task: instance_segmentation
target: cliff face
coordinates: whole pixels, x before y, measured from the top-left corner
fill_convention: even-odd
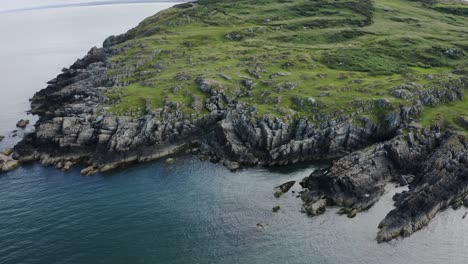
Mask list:
[[[163,108],[156,111],[145,109],[145,114],[138,118],[114,115],[105,111],[110,101],[105,93],[117,85],[115,78],[108,75],[107,70],[112,68],[111,56],[119,53],[113,48],[93,49],[88,54],[49,82],[49,86],[35,95],[31,100],[32,112],[41,116],[34,133],[29,135],[15,147],[15,155],[21,162],[39,159],[43,164],[61,167],[68,163],[80,162],[92,166],[85,173],[104,171],[133,162],[142,162],[167,156],[188,148],[199,150],[204,155],[221,161],[233,169],[240,166],[269,165],[285,165],[313,159],[330,159],[339,157],[385,138],[391,137],[403,125],[407,124],[411,116],[420,111],[418,106],[402,108],[395,112],[388,114],[388,121],[381,126],[363,118],[364,126],[357,126],[346,116],[317,125],[304,119],[284,121],[278,118],[264,117],[256,118],[246,105],[209,86],[210,94],[204,106],[212,111],[202,117],[191,120],[187,119],[178,109],[178,105],[168,101]]]
[[[396,237],[409,235],[423,227],[441,210],[452,204],[459,205],[467,193],[467,140],[447,128],[461,129],[459,114],[465,111],[464,93],[467,85],[464,51],[457,47],[427,47],[430,43],[423,43],[409,52],[406,42],[417,43],[420,39],[392,39],[402,32],[369,32],[389,27],[366,28],[375,23],[414,23],[404,18],[388,17],[384,1],[375,9],[372,1],[298,1],[287,3],[283,1],[267,0],[263,6],[243,0],[235,3],[221,1],[203,1],[185,4],[148,19],[124,35],[107,38],[103,48],[94,48],[55,78],[31,99],[31,112],[39,116],[35,132],[26,136],[14,149],[13,157],[22,162],[35,161],[67,170],[76,164],[86,166],[81,172],[86,175],[107,171],[133,163],[146,162],[187,151],[214,162],[220,162],[231,170],[258,165],[271,166],[293,164],[308,160],[336,160],[328,170],[318,170],[302,181],[304,210],[311,215],[323,213],[328,205],[343,207],[340,212],[351,217],[375,204],[383,193],[385,184],[396,182],[410,186],[410,191],[395,196],[395,208],[381,223],[377,241],[387,241]],[[412,2],[401,2],[418,16],[437,18],[435,11],[429,11]],[[330,8],[336,9],[337,19],[314,19],[328,13]],[[320,43],[300,39],[297,32],[317,38]],[[442,115],[433,113],[441,106],[449,107]],[[437,119],[446,127],[426,125]],[[284,18],[273,12],[287,8]],[[450,24],[451,34],[462,27]],[[259,20],[257,10],[269,15]],[[347,44],[354,44],[356,49],[342,49]],[[459,35],[452,35],[453,41],[454,46]],[[351,31],[343,30],[343,26],[355,28]],[[285,38],[293,42],[285,46]],[[322,51],[324,43],[330,50]],[[232,32],[233,25],[241,29]],[[240,10],[237,4],[247,7]],[[390,39],[381,40],[380,35]]]

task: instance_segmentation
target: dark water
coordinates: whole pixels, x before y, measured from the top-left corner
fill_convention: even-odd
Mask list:
[[[318,166],[310,164],[272,170],[259,168],[232,173],[219,165],[199,161],[191,157],[179,157],[176,164],[168,166],[160,162],[132,167],[121,171],[89,177],[80,177],[78,169],[65,173],[55,169],[32,164],[0,176],[0,264],[33,263],[277,263],[392,263],[466,263],[468,256],[468,219],[461,220],[467,209],[444,211],[426,228],[409,238],[379,245],[374,240],[379,222],[392,207],[391,197],[397,190],[389,186],[388,191],[377,205],[353,219],[337,216],[337,208],[332,208],[324,215],[311,219],[300,213],[300,200],[290,193],[278,199],[273,197],[273,187],[288,180],[300,180]],[[11,134],[17,119],[27,117],[28,98],[65,65],[69,65],[94,45],[99,45],[107,35],[122,32],[134,25],[144,17],[156,12],[164,6],[157,4],[138,4],[64,8],[28,11],[0,15],[0,33],[8,38],[2,39],[0,53],[0,134],[9,135],[6,141],[0,144],[0,149],[12,144],[18,139]],[[281,210],[276,214],[271,212],[271,208],[280,204]],[[257,223],[264,225],[264,230],[257,230]],[[11,6],[14,0],[6,0]],[[293,190],[299,191],[297,184]]]
[[[311,219],[300,213],[300,202],[291,192],[279,199],[273,198],[273,189],[277,184],[290,180],[299,180],[314,169],[312,164],[278,170],[254,169],[233,173],[218,165],[199,161],[189,157],[180,157],[176,164],[168,166],[160,162],[132,167],[118,172],[90,177],[81,177],[77,169],[67,173],[37,165],[24,167],[0,177],[0,263],[225,263],[466,263],[466,237],[468,226],[461,218],[463,211],[454,212],[450,210],[444,213],[427,228],[411,238],[381,245],[376,244],[374,240],[378,222],[390,207],[392,191],[388,193],[377,206],[353,219],[338,216],[333,208],[322,216]],[[271,208],[279,204],[282,209],[276,214],[271,212]],[[257,222],[265,225],[264,231],[256,229]]]

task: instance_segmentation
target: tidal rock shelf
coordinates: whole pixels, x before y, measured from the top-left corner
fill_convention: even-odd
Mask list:
[[[377,202],[384,192],[385,185],[391,182],[409,184],[409,190],[396,194],[393,198],[395,202],[395,207],[378,226],[380,230],[377,235],[377,242],[389,241],[400,236],[405,237],[410,235],[427,225],[436,214],[452,205],[456,210],[468,196],[468,141],[463,137],[448,132],[443,133],[436,127],[431,130],[424,129],[411,131],[406,135],[400,135],[388,141],[374,145],[353,153],[334,162],[329,169],[316,171],[300,183],[307,190],[301,194],[305,211],[312,215],[316,215],[316,204],[321,203],[326,200],[328,205],[333,205],[341,207],[340,213],[347,213],[351,218],[358,212],[368,209]]]

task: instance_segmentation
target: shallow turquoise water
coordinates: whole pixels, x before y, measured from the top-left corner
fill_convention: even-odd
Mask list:
[[[409,238],[379,245],[374,241],[378,224],[392,207],[391,196],[397,191],[392,186],[377,205],[353,219],[336,216],[337,208],[331,208],[322,216],[310,219],[300,212],[300,200],[291,192],[279,199],[273,198],[273,187],[290,180],[300,180],[316,168],[316,163],[276,169],[256,168],[232,173],[221,166],[186,156],[177,158],[177,163],[170,166],[160,162],[135,166],[116,172],[88,177],[80,177],[78,168],[67,173],[35,164],[31,164],[9,173],[0,175],[0,264],[33,263],[175,263],[339,263],[353,264],[368,263],[465,263],[468,258],[468,221],[461,218],[467,209],[443,212],[426,228]],[[169,5],[149,4],[62,8],[0,14],[0,32],[9,38],[2,41],[0,52],[0,134],[9,136],[0,145],[0,149],[14,144],[18,139],[10,134],[19,118],[27,118],[28,98],[60,71],[61,67],[69,65],[94,45],[99,45],[107,35],[123,32],[146,17]],[[276,214],[271,212],[271,208],[280,204],[281,210]],[[257,223],[264,225],[264,230],[256,230]],[[300,190],[296,184],[294,191]]]

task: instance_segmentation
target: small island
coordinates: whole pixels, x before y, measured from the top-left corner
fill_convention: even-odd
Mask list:
[[[316,171],[300,183],[304,190],[301,195],[305,211],[311,216],[323,213],[327,206],[341,206],[340,213],[351,217],[373,206],[381,197],[389,183],[408,186],[408,190],[394,196],[395,207],[381,222],[377,236],[379,242],[410,235],[427,225],[438,212],[451,206],[457,208],[468,203],[468,102],[464,96],[468,83],[468,6],[462,2],[393,0],[309,0],[287,1],[274,0],[248,1],[201,0],[177,5],[148,18],[123,35],[108,37],[101,48],[92,48],[87,55],[67,68],[31,99],[31,113],[40,116],[34,131],[15,146],[10,162],[24,163],[34,161],[66,170],[74,166],[83,166],[82,175],[108,171],[127,165],[164,158],[183,152],[190,152],[212,162],[218,162],[233,171],[254,166],[280,166],[315,160],[332,160],[330,168]]]

